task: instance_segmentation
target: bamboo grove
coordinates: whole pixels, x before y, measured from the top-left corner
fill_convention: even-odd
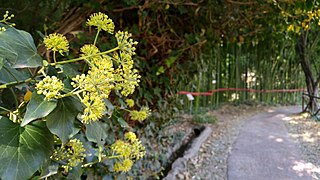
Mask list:
[[[193,75],[192,81],[187,82],[187,88],[182,82],[179,89],[183,89],[192,92],[205,92],[221,88],[251,89],[260,90],[275,90],[300,89],[305,87],[304,76],[299,65],[299,61],[295,55],[294,43],[285,43],[265,42],[252,46],[241,45],[237,43],[224,43],[214,47],[210,47],[210,49],[200,55],[196,59],[197,63],[198,72]],[[199,96],[195,97],[195,104],[196,108],[201,107],[216,107],[225,102],[250,103],[259,102],[269,104],[300,104],[302,92],[257,92],[235,91],[214,92],[211,96]],[[190,105],[186,96],[183,100],[188,107]]]

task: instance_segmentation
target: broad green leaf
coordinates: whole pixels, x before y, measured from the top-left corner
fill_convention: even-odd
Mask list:
[[[120,125],[122,128],[126,128],[130,126],[128,124],[123,118],[119,117],[117,120]]]
[[[52,151],[53,147],[53,136],[47,128],[44,122],[35,122],[22,127],[18,124],[13,123],[12,121],[5,117],[0,117],[0,162],[2,162],[0,165],[0,175],[1,179],[6,180],[21,180],[30,178],[41,166],[44,161],[49,157]]]
[[[80,129],[74,125],[76,117],[79,111],[77,106],[81,106],[80,102],[75,99],[71,97],[67,97],[59,100],[57,106],[54,111],[51,112],[47,117],[47,126],[51,132],[52,133],[58,136],[61,140],[64,145],[73,135],[77,133]]]
[[[40,179],[44,179],[54,175],[58,173],[59,165],[57,162],[53,162],[53,164],[51,160],[47,160],[42,166],[41,171]]]
[[[78,67],[81,65],[75,64],[66,64],[62,65],[59,65],[55,67],[58,68],[62,69],[62,70],[65,76],[66,75],[68,77],[72,78],[80,74],[82,74],[77,70],[81,67]]]
[[[4,65],[4,59],[0,57],[0,71]]]
[[[37,67],[42,66],[42,60],[41,56],[37,53],[37,50],[32,37],[29,33],[24,31],[13,28],[11,28],[3,24],[0,24],[0,27],[5,27],[7,31],[1,32],[0,33],[0,57],[6,59],[12,66],[14,68]]]
[[[19,71],[13,68],[6,62],[5,61],[3,65],[0,69],[0,83],[8,83],[12,82],[23,81],[31,77],[30,73],[29,72],[25,70],[21,70]],[[1,67],[1,63],[0,61],[0,65]]]
[[[105,142],[106,137],[107,139],[107,134],[106,130],[107,128],[106,124],[100,123],[102,122],[96,122],[96,121],[85,125],[86,127],[86,135],[88,140],[92,142],[98,143],[99,145],[103,146]]]
[[[104,100],[104,101],[107,107],[107,112],[106,112],[110,117],[113,113],[115,108],[111,102],[107,99]]]
[[[31,99],[27,107],[26,113],[22,121],[21,126],[25,126],[26,125],[32,121],[36,119],[41,118],[46,116],[56,108],[57,102],[56,100],[49,100],[51,101],[44,100],[44,96],[42,95],[40,95],[35,92],[33,92]]]

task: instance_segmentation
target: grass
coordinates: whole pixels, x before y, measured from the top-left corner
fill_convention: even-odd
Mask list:
[[[214,116],[210,114],[206,113],[198,113],[194,115],[193,116],[193,122],[203,124],[207,123],[212,124],[216,123],[217,122],[217,118]]]

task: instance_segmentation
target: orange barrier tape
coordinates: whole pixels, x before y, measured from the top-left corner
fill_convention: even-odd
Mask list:
[[[179,91],[178,94],[190,94],[194,96],[210,96],[217,92],[228,91],[242,91],[249,92],[264,93],[281,92],[302,92],[306,90],[304,88],[296,89],[287,89],[269,90],[259,90],[243,88],[218,88],[220,89],[211,90],[207,92],[193,92],[183,91]]]

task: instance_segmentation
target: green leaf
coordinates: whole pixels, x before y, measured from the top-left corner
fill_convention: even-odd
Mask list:
[[[157,71],[156,74],[157,76],[163,73],[164,73],[164,67],[162,66],[160,66]]]
[[[14,68],[37,67],[42,66],[42,60],[41,56],[37,53],[37,50],[31,35],[27,32],[13,28],[11,28],[3,24],[0,24],[0,27],[5,27],[6,31],[0,33],[0,57],[6,59],[12,66]]]
[[[16,82],[23,81],[31,77],[30,73],[26,70],[21,70],[19,71],[11,67],[12,66],[7,63],[9,62],[4,62],[3,66],[0,69],[0,83],[5,83]],[[1,67],[1,63],[0,61],[0,65]]]
[[[41,118],[46,116],[56,108],[57,102],[56,100],[49,100],[51,101],[44,100],[44,96],[42,95],[40,95],[35,92],[33,92],[31,99],[27,107],[26,113],[22,121],[21,126],[25,126],[26,125],[32,121],[36,119]]]
[[[0,71],[4,65],[4,59],[0,57]]]
[[[53,147],[53,137],[49,130],[46,127],[44,122],[35,122],[23,127],[18,124],[13,123],[12,121],[5,117],[0,117],[0,162],[2,162],[0,165],[0,175],[1,179],[6,180],[18,180],[27,179],[31,177],[40,167],[45,160],[49,157],[52,151]]]
[[[101,146],[103,146],[107,137],[108,137],[107,135],[106,128],[107,130],[107,125],[100,122],[92,122],[90,123],[85,125],[86,127],[86,135],[88,140],[92,142],[98,143]]]
[[[118,122],[122,128],[126,128],[129,127],[128,123],[122,118],[121,117],[117,119]]]
[[[104,100],[104,101],[107,107],[107,112],[106,112],[110,117],[113,113],[115,108],[111,102],[107,99]]]
[[[52,133],[58,136],[61,140],[64,145],[73,135],[77,133],[80,129],[74,125],[76,117],[79,112],[78,107],[76,106],[81,106],[80,102],[75,99],[71,97],[67,97],[59,100],[57,106],[47,117],[47,126],[51,132]]]
[[[76,64],[66,64],[64,65],[60,65],[56,66],[56,68],[60,68],[66,76],[71,78],[81,74],[78,70],[79,68],[80,70],[80,65]]]
[[[168,58],[168,60],[167,58],[165,62],[168,68],[170,68],[172,64],[176,61],[177,57],[176,56],[172,56]]]

